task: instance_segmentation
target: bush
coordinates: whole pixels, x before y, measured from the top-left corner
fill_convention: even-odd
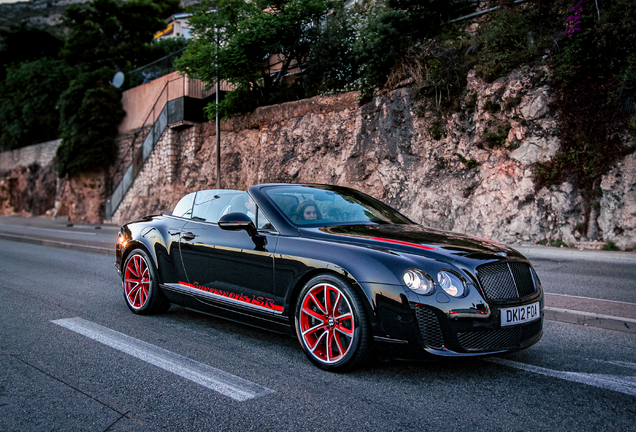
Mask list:
[[[534,16],[533,9],[517,7],[505,7],[492,13],[490,22],[481,24],[479,39],[482,45],[478,55],[478,64],[476,68],[478,75],[487,82],[491,82],[507,73],[516,67],[531,60],[539,51],[539,28],[533,20]]]
[[[93,170],[110,165],[115,160],[117,148],[115,141],[118,131],[117,127],[125,115],[125,111],[122,109],[120,92],[109,84],[109,79],[114,75],[114,70],[105,67],[96,71],[82,73],[72,81],[69,87],[62,95],[60,101],[61,125],[61,132],[62,142],[56,152],[56,168],[60,177]]]
[[[602,250],[607,251],[618,251],[620,250],[616,244],[612,241],[608,241],[602,248]]]
[[[60,95],[66,88],[68,84],[68,70],[60,61],[47,58],[42,58],[37,60],[15,64],[7,69],[7,74],[3,84],[0,88],[0,141],[0,149],[9,150],[56,139],[58,138],[59,117],[58,102]]]
[[[484,135],[484,140],[489,148],[505,147],[505,142],[511,129],[510,123],[506,123],[502,125],[499,125],[497,129],[497,134],[490,131],[486,131]]]

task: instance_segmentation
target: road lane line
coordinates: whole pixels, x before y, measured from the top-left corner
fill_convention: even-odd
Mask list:
[[[623,376],[600,374],[595,374],[559,371],[536,366],[496,357],[490,357],[482,360],[514,368],[547,376],[584,384],[618,392],[636,397],[636,377],[632,376]]]
[[[591,360],[596,362],[618,366],[634,369],[636,369],[636,363],[627,362],[621,361],[611,361],[595,359],[588,359],[586,360]]]
[[[80,334],[165,370],[173,373],[238,401],[244,401],[269,394],[275,392],[270,389],[223,371],[129,336],[80,318],[70,318],[68,319],[52,320],[51,322]]]
[[[607,315],[581,311],[568,309],[558,308],[545,306],[543,311],[550,311],[561,312],[578,315],[587,316],[593,318],[606,319],[617,320],[623,322],[636,323],[636,319],[627,318]]]
[[[558,296],[565,297],[582,299],[586,300],[590,300],[606,302],[621,304],[626,305],[636,305],[636,303],[630,302],[619,301],[603,299],[599,298],[593,298],[581,296],[563,294],[551,293],[545,292],[546,295],[553,296]]]

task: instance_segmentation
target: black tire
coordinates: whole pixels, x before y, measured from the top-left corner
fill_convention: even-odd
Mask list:
[[[170,304],[160,289],[158,283],[157,271],[151,258],[142,249],[135,249],[128,257],[123,268],[123,279],[122,284],[124,297],[128,306],[133,313],[143,315],[155,314],[165,312],[170,306]]]
[[[341,277],[325,274],[313,278],[303,287],[297,302],[295,312],[295,328],[300,343],[308,359],[322,369],[330,371],[340,371],[349,370],[363,363],[368,357],[371,351],[371,334],[370,323],[364,306],[359,296],[349,284]]]

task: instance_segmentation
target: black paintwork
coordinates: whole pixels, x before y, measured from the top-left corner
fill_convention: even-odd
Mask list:
[[[320,273],[334,273],[346,278],[363,298],[371,321],[376,344],[390,345],[391,352],[400,357],[408,354],[473,355],[492,352],[468,352],[458,344],[457,332],[500,329],[499,308],[524,305],[539,301],[543,321],[543,293],[539,283],[535,293],[520,299],[487,303],[477,278],[477,267],[484,264],[502,262],[530,262],[514,249],[485,239],[425,228],[409,221],[404,224],[372,224],[310,228],[297,226],[281,212],[264,190],[282,185],[271,184],[254,186],[247,191],[274,226],[256,231],[222,228],[217,224],[175,217],[169,214],[150,216],[123,226],[120,234],[126,241],[125,245],[117,243],[117,270],[121,273],[127,255],[136,248],[143,248],[154,258],[162,289],[171,302],[233,320],[280,332],[293,334],[293,314],[296,296],[308,280]],[[439,270],[450,270],[461,276],[467,284],[468,292],[464,298],[449,297],[437,284],[432,295],[418,295],[402,282],[403,271],[414,268],[435,276]],[[435,350],[424,346],[415,313],[416,305],[425,305],[437,315],[444,338],[444,350]],[[379,238],[424,245],[432,250],[373,240]],[[541,331],[536,337],[506,351],[522,349],[537,342],[543,336]],[[330,190],[344,189],[329,185]]]

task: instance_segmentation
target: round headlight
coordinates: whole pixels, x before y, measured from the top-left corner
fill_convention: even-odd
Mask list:
[[[424,294],[422,295],[430,294],[433,290],[433,281],[419,270],[407,270],[403,276],[403,280],[407,287],[419,294]]]
[[[444,271],[440,271],[437,276],[438,282],[443,290],[449,295],[455,297],[460,297],[464,295],[465,291],[465,286],[463,282],[459,277],[454,274],[450,272]]]

